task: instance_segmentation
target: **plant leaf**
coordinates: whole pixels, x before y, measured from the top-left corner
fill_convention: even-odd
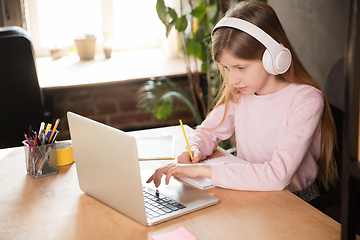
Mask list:
[[[176,25],[176,20],[173,20],[173,21],[169,23],[166,27],[166,36],[167,38],[169,34],[172,28],[172,27]]]
[[[201,44],[197,42],[193,39],[189,37],[186,43],[186,49],[187,47],[188,54],[201,58],[202,56],[202,51]]]
[[[201,67],[201,71],[206,72],[207,72],[208,66],[207,68],[207,63],[204,61],[203,60]]]
[[[206,32],[205,34],[205,30],[206,31],[203,25],[199,25],[199,27],[197,31],[196,32],[195,36],[194,36],[196,41],[200,43],[201,42],[204,40]]]
[[[173,106],[172,99],[167,99],[163,101],[162,100],[161,104],[160,104],[154,108],[153,112],[155,117],[160,120],[165,121],[170,117],[173,111]]]
[[[201,5],[197,7],[191,12],[191,15],[197,18],[198,18],[199,23],[202,20],[206,14],[206,7],[202,5]]]
[[[171,91],[163,95],[163,96],[161,97],[166,99],[170,97],[178,98],[180,100],[184,103],[186,104],[186,105],[189,109],[193,115],[194,118],[197,124],[199,125],[201,122],[200,118],[196,112],[196,111],[193,105],[184,95],[180,93],[175,91]]]
[[[180,32],[186,31],[185,30],[187,27],[188,23],[185,15],[182,16],[176,20],[176,24],[175,28]]]
[[[168,8],[168,12],[171,18],[176,21],[178,17],[176,11],[174,9],[170,8]]]
[[[156,6],[156,10],[159,18],[166,26],[167,24],[166,20],[167,16],[167,10],[165,5],[164,0],[157,0]]]

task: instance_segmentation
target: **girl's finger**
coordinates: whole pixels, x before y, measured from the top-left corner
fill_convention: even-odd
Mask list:
[[[189,152],[187,151],[185,152],[184,152],[180,155],[178,157],[178,163],[187,164],[191,163],[190,156]]]
[[[152,175],[146,182],[146,183],[150,183],[152,180],[153,182],[154,174],[152,174]]]
[[[154,183],[157,188],[161,183],[161,179],[163,174],[162,175],[161,169],[157,169],[154,174]]]
[[[174,164],[170,164],[166,165],[157,169],[154,174],[153,176],[153,180],[155,184],[156,188],[157,187],[161,184],[161,179],[164,174],[167,174],[168,170],[174,167],[175,166],[177,165]]]
[[[196,154],[193,159],[192,162],[194,164],[199,163],[200,159],[200,154]]]
[[[168,185],[170,180],[171,176],[176,173],[176,170],[178,166],[176,164],[175,166],[168,170],[166,174],[166,178],[165,181],[166,185]]]

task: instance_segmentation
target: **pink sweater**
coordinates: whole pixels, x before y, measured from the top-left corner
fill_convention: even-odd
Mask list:
[[[189,138],[190,145],[196,145],[201,152],[201,160],[212,154],[216,147],[219,140],[228,139],[235,130],[236,140],[237,157],[248,162],[248,164],[232,164],[224,162],[211,165],[212,177],[212,184],[220,187],[240,190],[261,191],[267,191],[282,190],[286,188],[290,191],[302,190],[312,184],[317,177],[318,167],[316,163],[320,157],[321,131],[320,122],[323,110],[324,102],[322,94],[318,89],[305,85],[291,84],[285,88],[273,94],[265,95],[241,95],[237,103],[230,101],[225,119],[219,127],[209,130],[203,129],[216,127],[221,121],[225,107],[221,105],[215,109],[211,113]]]

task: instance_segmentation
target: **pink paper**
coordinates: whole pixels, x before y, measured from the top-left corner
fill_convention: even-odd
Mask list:
[[[184,228],[182,227],[180,227],[180,228],[174,231],[157,235],[152,237],[152,240],[170,240],[168,239],[175,240],[196,240],[196,238]]]

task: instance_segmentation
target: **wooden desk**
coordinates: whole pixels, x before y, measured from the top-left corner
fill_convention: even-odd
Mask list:
[[[169,221],[152,227],[145,227],[107,206],[99,202],[81,191],[78,185],[76,170],[76,164],[60,167],[58,175],[35,179],[25,173],[24,147],[0,149],[0,239],[150,239],[154,235],[175,230],[180,227],[184,227],[198,239],[318,239],[340,239],[340,224],[330,218],[286,190],[275,192],[251,192],[228,190],[217,188],[205,190],[220,199],[220,203],[216,205]],[[173,132],[176,140],[176,153],[179,154],[184,148],[184,142],[181,128],[177,127],[163,128],[134,132],[133,135],[166,135]],[[170,161],[148,161],[139,163],[142,169],[155,168]],[[188,126],[186,134],[190,134],[191,130]]]

